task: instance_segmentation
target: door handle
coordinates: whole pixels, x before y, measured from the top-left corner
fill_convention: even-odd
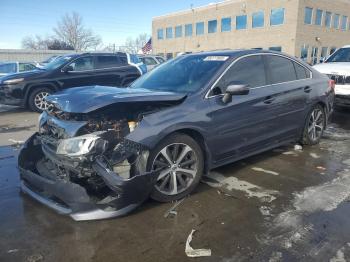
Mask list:
[[[270,104],[276,99],[274,97],[270,96],[269,96],[265,98],[264,101],[265,104]]]
[[[304,87],[304,92],[306,93],[310,93],[312,90],[313,89],[309,86],[305,86],[307,87]]]

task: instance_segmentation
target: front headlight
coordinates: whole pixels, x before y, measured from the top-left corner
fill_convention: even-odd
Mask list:
[[[72,138],[61,140],[61,141],[58,146],[57,149],[56,153],[60,155],[66,155],[72,157],[84,155],[88,154],[95,145],[96,141],[101,138],[95,135],[85,135],[78,137]]]
[[[15,79],[7,80],[3,81],[4,84],[16,84],[21,82],[24,81],[24,78],[19,78]]]

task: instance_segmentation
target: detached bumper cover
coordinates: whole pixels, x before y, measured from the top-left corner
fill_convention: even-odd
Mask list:
[[[102,201],[96,199],[96,197],[90,195],[86,189],[81,185],[68,180],[57,177],[53,178],[46,175],[44,170],[39,171],[34,169],[35,163],[41,159],[44,155],[41,146],[37,141],[37,133],[26,142],[19,155],[18,161],[21,178],[21,190],[41,203],[53,209],[58,213],[71,216],[75,221],[104,219],[126,215],[144,202],[148,197],[152,189],[155,182],[155,176],[151,173],[147,173],[133,177],[129,179],[124,179],[109,169],[103,160],[103,157],[96,159],[92,166],[97,175],[101,177],[105,183],[115,194]]]

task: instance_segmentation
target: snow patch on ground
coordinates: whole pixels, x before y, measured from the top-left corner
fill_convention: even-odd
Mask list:
[[[226,177],[219,173],[215,172],[210,172],[206,177],[216,182],[203,181],[210,186],[216,188],[224,188],[230,191],[234,190],[243,191],[247,196],[249,198],[255,197],[259,199],[264,202],[271,202],[277,198],[274,196],[280,193],[277,191],[264,189],[258,186],[231,176],[232,177]]]
[[[350,243],[346,243],[348,244],[337,251],[335,256],[329,260],[331,261],[329,262],[345,262],[347,261],[344,254],[345,250],[350,248]]]

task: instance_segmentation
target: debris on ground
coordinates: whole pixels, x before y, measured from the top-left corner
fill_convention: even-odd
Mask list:
[[[12,139],[7,140],[15,145],[19,145],[17,146],[24,144],[24,141]]]
[[[302,151],[303,149],[304,148],[300,145],[295,145],[294,148],[295,151]]]
[[[277,262],[282,261],[282,253],[280,252],[273,252],[272,256],[270,257],[269,262]]]
[[[253,167],[252,170],[259,172],[261,172],[269,174],[276,176],[277,176],[279,175],[280,174],[274,171],[267,170],[262,168],[257,167]]]
[[[18,249],[13,249],[9,250],[6,252],[10,254],[11,253],[15,253],[19,251]]]
[[[319,166],[315,167],[319,170],[325,171],[327,169],[325,167],[321,166]]]
[[[287,151],[281,154],[285,155],[289,155],[298,156],[298,154],[297,154],[293,151]]]
[[[164,215],[165,218],[168,218],[169,216],[173,217],[177,215],[177,213],[176,208],[186,199],[184,198],[180,200],[175,202],[175,203]]]
[[[41,261],[43,260],[43,256],[40,254],[35,254],[33,255],[32,255],[26,258],[26,262],[36,262]]]
[[[259,209],[262,215],[265,216],[271,216],[271,208],[266,206],[261,206]]]
[[[192,240],[193,233],[197,231],[193,229],[192,230],[187,239],[185,248],[185,252],[188,257],[204,257],[211,256],[211,250],[209,249],[193,249],[190,245],[190,244]]]
[[[318,154],[314,153],[311,153],[309,154],[312,158],[317,159],[321,158],[320,157]]]

